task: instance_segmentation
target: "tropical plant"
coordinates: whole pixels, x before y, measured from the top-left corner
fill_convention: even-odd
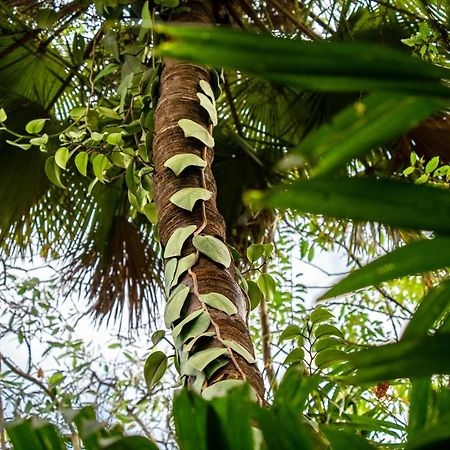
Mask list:
[[[1,117],[5,131],[16,138],[7,142],[24,150],[32,146],[52,155],[45,158],[45,174],[58,188],[77,186],[83,193],[84,177],[92,180],[88,189],[96,203],[73,194],[50,204],[70,209],[64,201],[77,200],[87,212],[75,234],[79,244],[88,235],[95,245],[86,246],[70,274],[99,260],[93,286],[100,294],[97,311],[108,311],[117,292],[123,305],[125,291],[132,292],[132,303],[138,304],[139,293],[148,283],[147,261],[152,261],[153,275],[158,276],[154,245],[146,246],[136,233],[127,246],[127,228],[132,221],[155,240],[154,230],[143,224],[144,216],[157,225],[165,262],[166,324],[170,326],[178,352],[173,360],[188,384],[208,399],[248,380],[260,404],[264,404],[264,388],[246,322],[249,306],[274,295],[273,279],[263,271],[254,285],[239,274],[225,239],[226,226],[217,207],[216,185],[212,166],[214,142],[213,128],[221,118],[230,120],[237,136],[230,141],[263,167],[258,154],[266,144],[274,148],[268,164],[278,163],[276,174],[263,170],[246,188],[276,188],[247,195],[248,209],[239,206],[229,214],[264,219],[237,241],[251,264],[263,256],[274,233],[261,230],[266,223],[272,225],[277,214],[266,212],[271,208],[326,215],[342,220],[368,221],[414,231],[405,237],[423,236],[349,275],[324,295],[324,299],[407,275],[447,268],[448,264],[448,212],[449,193],[444,187],[404,183],[394,179],[405,170],[411,151],[425,157],[429,148],[421,139],[423,128],[446,127],[448,44],[442,5],[419,2],[411,13],[401,2],[351,12],[348,2],[335,2],[327,24],[314,10],[296,4],[230,2],[214,11],[212,2],[194,0],[186,6],[164,1],[158,11],[159,17],[211,26],[217,16],[246,28],[242,10],[260,33],[175,25],[153,25],[155,13],[147,4],[138,6],[142,21],[139,30],[128,29],[137,42],[123,48],[124,59],[117,98],[104,79],[117,71],[117,63],[98,67],[96,48],[101,35],[115,60],[121,60],[116,39],[105,21],[87,47],[77,33],[70,54],[75,66],[70,69],[69,83],[82,67],[89,82],[69,91],[57,69],[51,69],[60,86],[43,105],[54,109],[56,119],[70,109],[70,121],[51,130],[45,118],[28,121],[23,132],[10,127],[8,107]],[[320,394],[330,396],[329,408],[340,395],[339,384],[378,383],[380,393],[386,379],[413,378],[409,430],[408,447],[423,448],[447,440],[445,407],[429,415],[430,402],[420,409],[419,399],[430,399],[435,375],[446,376],[449,362],[439,357],[448,344],[446,283],[436,286],[422,302],[400,342],[358,352],[329,336],[341,337],[336,326],[319,323],[328,318],[326,310],[316,310],[305,320],[305,328],[287,328],[281,338],[308,339],[309,363],[306,374],[325,367],[325,378],[301,377],[306,345],[293,348],[284,362],[301,370],[291,371],[277,392],[272,409],[256,409],[252,416],[261,428],[267,448],[331,447],[368,446],[366,442],[343,432],[303,432],[307,427],[288,421],[288,399],[302,397],[294,407],[301,411],[317,380]],[[275,86],[269,89],[287,97],[279,109],[290,112],[274,119],[266,109],[247,105],[261,75]],[[210,445],[210,433],[217,440],[221,429],[214,421],[215,415],[227,414],[237,401],[211,408],[193,395],[193,404],[208,426],[196,445]],[[374,27],[396,40],[394,31],[427,62],[398,51],[366,43],[328,42],[340,40],[372,41]],[[23,211],[11,206],[5,224],[8,252],[15,241],[25,245],[20,228]],[[150,353],[144,372],[149,386],[158,380],[168,360],[160,351]],[[66,222],[54,218],[57,213],[39,216],[42,223],[52,223],[52,231],[43,233],[65,249],[55,236],[62,230],[73,236],[73,215]],[[293,120],[292,104],[297,108],[301,99],[305,105],[337,111],[331,122],[323,111],[311,120]],[[111,15],[129,13],[131,22],[137,6],[98,4],[97,9]],[[387,427],[372,417],[351,417],[357,429],[369,426],[382,433]],[[231,70],[222,79],[227,105],[217,108],[220,78],[214,67]],[[43,192],[34,194],[20,205],[40,211]],[[179,445],[187,449],[191,438],[186,438],[185,420],[178,420]],[[273,34],[300,33],[308,39],[274,37],[262,34],[269,27]],[[138,266],[132,264],[130,249],[141,246]],[[248,442],[239,447],[228,434],[223,448],[246,448]],[[311,26],[315,22],[325,30],[321,41]],[[132,274],[117,276],[122,267],[134,266]],[[87,104],[72,99],[88,90]],[[10,43],[2,52],[13,55],[17,45]],[[228,144],[226,127],[217,133]],[[77,171],[66,170],[72,156]],[[155,53],[155,36],[164,38]],[[411,129],[433,114],[438,114],[409,133]],[[297,384],[306,378],[306,395]],[[330,93],[317,99],[312,90]],[[437,396],[440,405],[447,391],[441,390]],[[427,428],[436,429],[436,436],[427,437]],[[415,35],[416,21],[426,22]],[[436,159],[425,172],[434,172]],[[264,358],[270,366],[267,344]],[[344,401],[341,412],[352,407]],[[155,55],[166,57],[163,66]],[[277,405],[277,398],[283,398],[286,405]],[[260,246],[247,246],[254,238]],[[342,17],[335,20],[334,6]],[[194,407],[185,405],[180,415]],[[104,245],[111,238],[115,246]]]

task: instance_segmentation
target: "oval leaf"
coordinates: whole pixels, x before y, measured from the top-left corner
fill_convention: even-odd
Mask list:
[[[281,342],[285,340],[289,340],[298,338],[302,333],[302,331],[300,327],[296,325],[289,325],[281,334],[279,338],[279,342]]]
[[[197,95],[200,101],[200,105],[206,110],[210,118],[211,122],[214,126],[216,126],[218,122],[217,112],[215,106],[207,96],[201,93],[197,93]]]
[[[223,397],[227,394],[230,389],[237,387],[243,386],[246,382],[242,380],[231,379],[227,380],[224,380],[217,382],[203,390],[202,394],[201,394],[204,399],[208,401],[218,397]]]
[[[215,144],[214,139],[210,134],[207,129],[193,121],[189,119],[182,119],[178,121],[178,124],[183,131],[185,137],[193,137],[197,139],[201,142],[208,147],[212,148]]]
[[[164,258],[167,258],[181,255],[181,251],[184,243],[188,237],[192,235],[193,232],[197,229],[197,225],[188,225],[190,226],[183,227],[176,229],[167,242],[166,247],[164,253]]]
[[[145,363],[144,370],[144,377],[149,391],[151,391],[152,387],[159,381],[164,374],[166,370],[167,366],[167,359],[166,355],[162,352],[157,350],[150,353]]]
[[[191,153],[185,153],[181,154],[175,155],[168,159],[164,164],[164,166],[170,168],[177,176],[181,174],[187,167],[194,166],[204,168],[207,163],[203,159],[196,155]]]
[[[186,256],[180,259],[178,262],[177,268],[172,282],[171,287],[172,287],[178,283],[178,279],[183,273],[189,269],[197,262],[197,258],[198,258],[196,253],[192,253],[192,254]]]
[[[213,102],[215,101],[215,97],[211,86],[210,83],[205,80],[200,80],[199,85],[202,90]]]
[[[36,134],[40,133],[43,129],[45,125],[45,122],[50,119],[36,119],[27,123],[27,124],[25,128],[28,133],[32,134]]]
[[[94,174],[99,181],[103,183],[104,181],[104,173],[108,164],[108,160],[106,156],[103,154],[99,154],[94,157],[92,163]]]
[[[87,168],[89,157],[87,152],[83,151],[76,155],[74,160],[75,164],[75,165],[78,170],[83,176],[87,176]]]
[[[165,309],[164,319],[166,327],[170,327],[171,324],[180,318],[180,314],[184,304],[188,296],[190,290],[188,286],[181,284],[177,288],[170,297]]]
[[[304,350],[301,348],[296,348],[290,352],[285,359],[283,363],[283,364],[288,365],[302,361],[304,357]]]
[[[69,150],[65,147],[61,147],[56,151],[55,156],[55,161],[57,165],[61,168],[65,170],[66,169],[66,165],[70,155]]]
[[[219,293],[212,292],[207,294],[201,294],[198,296],[199,300],[208,305],[215,308],[225,312],[229,315],[237,314],[237,309],[235,305],[225,296]]]
[[[226,245],[220,240],[212,236],[204,236],[198,235],[193,238],[193,246],[203,254],[207,256],[214,261],[223,265],[227,268],[231,265],[231,256],[229,251]]]
[[[198,200],[202,200],[207,201],[212,197],[212,193],[206,189],[202,188],[191,188],[184,188],[175,193],[171,196],[170,201],[177,206],[181,208],[192,212],[195,204]]]
[[[256,363],[255,359],[243,346],[236,342],[232,340],[227,339],[223,339],[222,342],[233,350],[245,359],[246,359],[247,362],[251,364]]]
[[[45,165],[45,172],[49,180],[54,184],[59,187],[64,189],[66,188],[62,183],[60,177],[60,169],[56,164],[55,159],[52,155],[51,157],[47,158]]]
[[[188,360],[188,364],[192,367],[199,371],[203,371],[207,365],[220,356],[224,355],[228,352],[226,348],[211,348],[197,352]]]

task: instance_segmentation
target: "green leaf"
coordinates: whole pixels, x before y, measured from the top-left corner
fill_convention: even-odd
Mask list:
[[[314,179],[306,181],[299,181],[283,188],[266,194],[260,201],[265,205],[280,208],[291,208],[299,211],[361,221],[372,221],[410,229],[435,231],[450,234],[450,191],[434,186],[418,186],[410,183],[387,180],[378,180],[371,178],[355,177],[357,178],[335,178]]]
[[[193,121],[189,119],[182,119],[178,121],[178,124],[183,131],[185,137],[193,137],[197,139],[202,142],[206,146],[212,148],[215,144],[213,137],[210,134],[207,129]]]
[[[143,207],[143,212],[151,224],[156,225],[158,221],[158,218],[155,203],[148,203]]]
[[[334,318],[333,314],[327,310],[322,308],[316,308],[310,315],[310,319],[313,324],[319,323]]]
[[[314,334],[316,338],[319,338],[326,335],[332,335],[340,337],[343,337],[342,333],[339,329],[332,325],[328,324],[321,324],[315,329]]]
[[[178,259],[174,258],[172,259],[171,259],[166,263],[164,271],[165,275],[165,283],[166,291],[167,293],[173,283],[174,278],[178,263]]]
[[[190,340],[191,341],[187,344],[183,346],[183,351],[188,352],[190,352],[196,343],[201,339],[207,337],[209,338],[215,336],[215,332],[211,331],[212,332],[206,332],[199,335]]]
[[[403,339],[399,342],[356,352],[348,355],[351,365],[356,371],[354,376],[345,377],[345,381],[353,384],[370,383],[399,378],[410,378],[430,376],[437,374],[450,374],[450,358],[446,357],[450,343],[450,333],[432,336],[426,336]]]
[[[333,428],[330,426],[321,427],[321,431],[323,430],[327,439],[331,444],[333,450],[374,450],[374,448],[367,440],[363,438],[358,435],[346,430]]]
[[[179,228],[175,230],[168,240],[164,253],[164,258],[167,258],[181,255],[181,251],[183,246],[185,242],[193,233],[197,229],[197,225],[191,225]]]
[[[269,274],[265,273],[261,273],[258,278],[257,283],[259,287],[265,298],[269,301],[273,299],[276,289],[276,285],[275,281]]]
[[[29,420],[18,420],[16,421],[7,423],[5,427],[8,433],[9,438],[13,446],[14,450],[46,450],[46,448],[42,446],[38,436],[31,424]]]
[[[171,38],[166,40],[158,49],[159,54],[166,56],[216,67],[221,67],[240,70],[262,76],[274,82],[300,89],[331,91],[335,92],[362,91],[408,92],[419,95],[424,94],[448,95],[448,90],[441,83],[442,78],[450,78],[447,70],[385,46],[362,43],[327,42],[320,40],[312,42],[294,39],[283,39],[257,33],[220,29],[208,30],[198,27],[158,25],[157,30]]]
[[[226,348],[211,348],[197,352],[189,358],[188,363],[189,365],[199,371],[203,371],[207,365],[220,356],[224,355],[228,352]]]
[[[30,141],[29,141],[31,145],[42,146],[40,147],[45,146],[45,145],[48,141],[48,135],[44,133],[42,136],[30,139]]]
[[[48,178],[52,183],[61,188],[65,189],[66,187],[62,184],[61,180],[61,176],[60,169],[56,164],[55,159],[52,155],[51,157],[47,158],[45,165],[45,172]]]
[[[426,164],[425,171],[428,175],[429,174],[435,170],[438,167],[439,163],[439,156],[435,156]]]
[[[231,379],[227,379],[229,380],[224,380],[217,382],[212,385],[208,386],[201,394],[204,399],[209,401],[215,398],[225,397],[230,390],[245,385],[245,381],[241,380]]]
[[[213,103],[215,102],[215,98],[213,90],[210,84],[210,83],[205,80],[200,80],[199,85],[201,89],[210,99]]]
[[[158,330],[154,332],[151,337],[152,344],[155,346],[165,337],[165,330]]]
[[[304,357],[304,350],[301,348],[295,348],[287,355],[283,363],[283,364],[288,365],[290,365],[302,361]]]
[[[232,340],[228,339],[223,339],[222,342],[245,359],[249,364],[253,364],[257,362],[256,361],[253,355],[248,351],[240,344]]]
[[[125,143],[124,142],[122,138],[122,132],[114,132],[116,133],[111,133],[107,135],[106,140],[108,144],[115,146],[121,146]]]
[[[164,164],[164,166],[170,168],[178,177],[187,167],[194,166],[202,168],[206,167],[206,163],[203,159],[196,155],[191,153],[185,153],[183,154],[178,154],[173,156],[167,160]]]
[[[45,122],[50,119],[36,119],[27,123],[26,127],[25,128],[28,134],[36,134],[40,133],[43,129],[45,125]]]
[[[180,259],[178,262],[177,268],[172,282],[171,287],[172,287],[178,283],[178,280],[181,275],[186,271],[192,267],[197,261],[198,257],[196,253],[192,253]]]
[[[65,170],[66,169],[66,165],[70,155],[69,150],[65,147],[61,147],[56,151],[55,156],[55,161],[57,165],[61,168]]]
[[[28,150],[31,146],[31,144],[25,143],[21,143],[9,140],[6,140],[7,143],[14,146],[21,148],[23,150]]]
[[[317,352],[319,352],[330,347],[335,347],[342,344],[342,340],[335,337],[329,337],[325,335],[326,336],[316,340],[314,344],[313,349]]]
[[[301,336],[302,332],[301,328],[299,326],[295,325],[289,325],[284,329],[279,338],[279,343],[285,340],[290,340],[295,339]]]
[[[190,291],[190,287],[180,284],[173,292],[170,297],[167,303],[165,310],[164,318],[166,326],[169,327],[174,322],[180,318],[181,311],[187,298]]]
[[[148,4],[148,1],[146,1],[143,6],[142,8],[141,15],[142,20],[141,27],[144,30],[148,30],[152,28],[152,20],[151,15]]]
[[[235,305],[225,296],[219,293],[214,292],[206,294],[200,294],[198,297],[201,302],[205,303],[210,306],[225,312],[226,314],[230,315],[237,314],[237,309]]]
[[[212,193],[206,189],[202,188],[195,188],[189,187],[187,188],[183,188],[178,191],[171,196],[170,201],[177,206],[181,208],[192,212],[193,209],[197,201],[202,200],[207,201],[212,197]]]
[[[344,352],[339,350],[333,349],[326,349],[319,352],[315,357],[315,363],[318,368],[322,368],[327,367],[338,361],[343,361],[348,359],[348,355]]]
[[[367,286],[377,285],[383,282],[404,276],[422,273],[440,269],[450,267],[450,238],[439,237],[439,238],[421,240],[413,242],[397,249],[357,270],[353,272],[335,285],[320,298],[321,300],[333,297],[357,290]]]
[[[107,157],[103,154],[97,154],[92,161],[92,165],[94,174],[99,181],[103,183],[105,182],[104,175],[104,173],[107,167],[109,162]]]
[[[262,299],[263,298],[263,294],[260,289],[258,285],[254,281],[250,280],[246,280],[248,288],[247,293],[250,303],[250,309],[253,310],[256,308]]]
[[[434,326],[437,321],[443,318],[450,309],[450,279],[442,282],[428,293],[421,301],[419,306],[413,315],[404,332],[402,338],[408,338],[416,336],[427,335]]]
[[[227,246],[223,242],[217,238],[212,236],[206,236],[196,235],[192,240],[194,247],[198,250],[203,254],[207,256],[214,261],[221,264],[227,268],[231,265],[231,256]]]
[[[155,350],[150,353],[146,360],[144,367],[144,376],[147,386],[148,390],[151,391],[154,385],[161,379],[165,372],[167,368],[167,357],[162,351]]]
[[[200,101],[200,105],[206,110],[210,118],[211,122],[213,126],[216,126],[218,122],[217,112],[215,106],[209,98],[205,95],[201,93],[197,93],[197,97],[198,97]]]
[[[158,450],[158,447],[152,442],[146,438],[142,436],[120,436],[116,437],[112,437],[101,441],[101,449],[104,450]]]
[[[185,318],[175,327],[174,328],[172,332],[173,337],[176,338],[181,332],[184,326],[190,322],[197,318],[204,312],[203,309],[198,309],[190,314]]]
[[[75,164],[75,165],[78,170],[83,176],[87,176],[87,164],[88,166],[89,157],[88,153],[84,151],[82,151],[76,155],[74,160]]]
[[[247,257],[250,262],[255,262],[264,255],[264,248],[263,244],[251,244],[247,249],[246,253]]]
[[[175,347],[180,348],[189,339],[198,337],[207,331],[210,325],[211,320],[209,314],[205,311],[199,310],[202,312],[193,320],[189,321],[183,326],[181,331],[178,336],[175,337]]]
[[[2,123],[6,121],[7,119],[7,115],[4,109],[2,108],[0,108],[0,123]]]
[[[287,155],[285,159],[280,165],[284,168],[289,168],[304,162],[306,158],[311,162],[313,175],[326,175],[340,167],[352,159],[363,155],[375,147],[389,142],[417,124],[430,115],[443,107],[442,99],[419,97],[407,97],[390,94],[372,94],[345,109],[333,118],[332,124],[321,126],[317,131],[310,133],[297,149]]]
[[[117,112],[110,108],[100,106],[100,107],[97,108],[98,113],[102,116],[116,120],[122,120],[122,117]],[[115,137],[111,137],[111,140],[119,142],[123,133],[113,133],[108,136],[113,136]],[[111,142],[108,142],[113,145],[118,145]]]

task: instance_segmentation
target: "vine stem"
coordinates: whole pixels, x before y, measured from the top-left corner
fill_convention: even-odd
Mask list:
[[[231,360],[236,368],[240,374],[243,380],[247,380],[247,377],[235,358],[232,350],[223,340],[221,336],[220,329],[219,325],[210,317],[211,322],[214,327],[216,335],[217,340],[226,348]],[[200,302],[205,312],[209,313],[208,309],[204,302],[201,302],[200,297],[198,286],[198,282],[196,274],[190,269],[188,269],[188,272],[191,277],[193,281],[193,291],[196,296]]]

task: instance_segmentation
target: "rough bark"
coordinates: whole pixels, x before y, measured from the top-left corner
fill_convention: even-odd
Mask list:
[[[194,224],[199,227],[204,226],[201,234],[214,236],[226,243],[225,223],[216,206],[216,185],[211,169],[214,154],[213,149],[205,147],[202,143],[192,138],[185,138],[182,130],[178,125],[179,119],[190,119],[212,131],[207,112],[200,106],[197,94],[200,80],[210,81],[210,74],[205,68],[166,59],[160,80],[160,94],[155,113],[155,137],[153,143],[153,160],[155,168],[153,186],[156,206],[159,219],[159,230],[160,240],[163,247],[176,229]],[[243,346],[249,353],[254,354],[253,345],[247,325],[247,301],[235,278],[233,264],[227,269],[200,254],[197,264],[180,281],[192,288],[187,304],[182,312],[182,319],[192,312],[203,307],[197,299],[195,293],[204,293],[217,292],[227,296],[236,306],[239,314],[230,316],[216,309],[207,307],[211,318],[210,330],[215,332],[219,337],[201,339],[193,350],[195,352],[210,347],[218,347],[222,345],[220,339],[231,339]],[[213,374],[203,387],[224,379],[247,379],[262,401],[264,394],[264,388],[261,375],[256,364],[250,364],[243,358],[234,352],[227,365]],[[185,187],[204,187],[213,193],[211,200],[197,202],[192,213],[179,208],[170,202],[170,197],[176,192]],[[203,171],[196,167],[187,168],[181,175],[177,176],[163,165],[170,157],[184,153],[193,153],[205,159],[208,164]],[[212,0],[195,0],[188,3],[192,10],[183,17],[182,21],[206,24],[213,24]],[[182,256],[192,253],[195,249],[190,239],[184,244]]]

